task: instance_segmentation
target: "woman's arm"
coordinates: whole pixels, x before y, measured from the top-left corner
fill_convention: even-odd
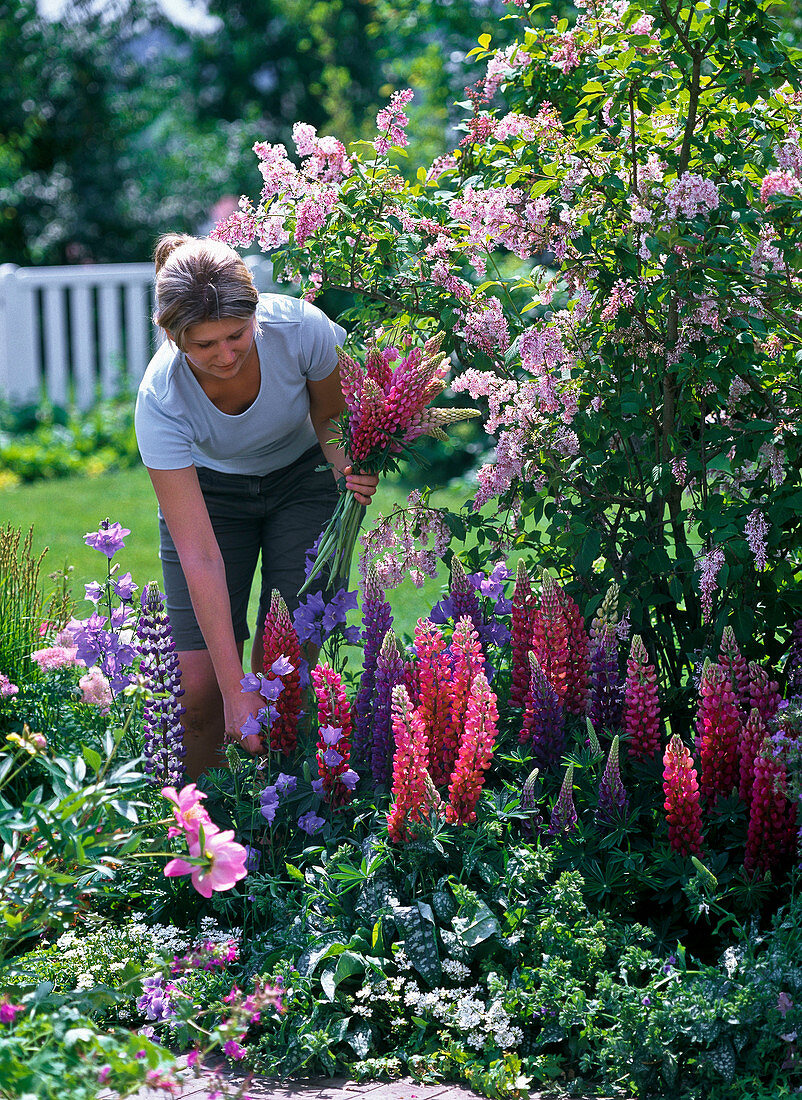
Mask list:
[[[310,417],[322,449],[327,460],[333,467],[335,479],[345,476],[347,489],[353,491],[356,498],[363,505],[369,505],[378,483],[378,475],[370,473],[353,474],[348,455],[335,443],[331,442],[337,433],[335,422],[345,409],[345,405],[338,366],[332,373],[320,381],[307,380],[310,405]]]
[[[206,644],[223,700],[226,735],[239,741],[241,728],[249,714],[255,715],[265,703],[259,693],[242,693],[243,667],[234,633],[224,564],[201,491],[195,466],[181,469],[167,470],[148,469],[161,509],[177,551],[187,582],[194,611]],[[255,734],[240,742],[252,753],[261,751],[260,739]]]

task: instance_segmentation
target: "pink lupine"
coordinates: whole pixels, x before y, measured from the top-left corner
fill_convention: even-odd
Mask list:
[[[747,806],[751,806],[753,789],[755,760],[763,744],[768,732],[766,726],[757,708],[752,708],[749,716],[743,726],[739,743],[740,773],[739,796]]]
[[[778,710],[781,699],[778,683],[769,679],[768,673],[756,662],[749,662],[749,686],[751,706],[757,708],[764,722],[768,723],[774,718]]]
[[[744,869],[748,875],[762,875],[768,872],[782,872],[787,866],[794,850],[795,838],[796,808],[788,799],[786,770],[783,762],[771,754],[771,741],[767,740],[755,760],[753,792],[744,860]]]
[[[446,820],[452,823],[471,824],[476,818],[475,808],[485,781],[485,773],[491,764],[497,736],[498,712],[496,695],[490,687],[484,672],[480,671],[474,679],[468,703],[464,730],[460,744],[459,753],[449,787],[449,802],[446,808]]]
[[[739,704],[747,714],[751,708],[750,687],[750,676],[747,662],[740,650],[731,626],[726,626],[723,632],[718,660],[718,664],[725,672]]]
[[[644,643],[638,634],[632,640],[625,687],[624,716],[624,725],[629,737],[627,754],[634,759],[647,760],[653,758],[660,747],[660,714],[656,668],[650,661]]]
[[[581,611],[573,598],[566,593],[558,582],[557,590],[568,633],[568,654],[566,668],[566,690],[563,702],[567,713],[577,716],[584,715],[587,709],[589,692],[590,650],[590,640]]]
[[[685,856],[700,855],[702,851],[702,816],[699,786],[690,751],[683,743],[679,735],[674,733],[667,747],[664,756],[663,788],[665,797],[664,807],[668,824],[669,842],[672,849]]]
[[[356,461],[363,460],[375,449],[383,449],[387,444],[386,436],[378,426],[383,419],[386,406],[386,396],[372,379],[366,377],[363,382],[359,422],[353,416],[350,420],[351,444],[350,450],[352,459]]]
[[[568,646],[568,627],[561,607],[557,583],[545,572],[542,578],[540,605],[534,620],[531,649],[554,689],[562,706],[567,687]]]
[[[511,706],[524,709],[529,689],[530,675],[529,655],[535,617],[537,613],[537,600],[524,560],[520,559],[518,563],[512,601],[511,626],[512,674],[509,701]]]
[[[450,772],[446,770],[444,758],[444,742],[450,721],[452,676],[451,660],[442,631],[429,620],[419,619],[414,633],[420,695],[417,710],[426,732],[429,751],[428,769],[435,784],[439,786],[448,782]]]
[[[700,785],[703,796],[710,801],[720,796],[727,797],[739,786],[740,772],[738,749],[742,724],[734,693],[725,674],[718,665],[708,662],[703,670],[700,688],[701,699],[697,719],[697,745],[700,755]]]
[[[339,806],[350,800],[353,790],[346,786],[341,777],[343,773],[350,771],[350,748],[352,729],[352,717],[341,675],[328,665],[320,664],[312,672],[312,680],[317,700],[319,728],[318,749],[318,768],[325,796],[333,806]],[[331,735],[326,735],[327,730],[338,730],[336,741]],[[339,759],[326,759],[327,752],[331,758],[330,749]]]
[[[427,780],[431,783],[427,768],[429,749],[424,725],[418,713],[412,706],[404,685],[398,685],[393,690],[392,714],[395,745],[393,769],[392,807],[387,815],[388,833],[391,840],[396,843],[412,839],[416,834],[410,823],[425,821],[427,815]]]
[[[265,619],[263,637],[263,665],[265,677],[270,680],[278,678],[271,665],[281,657],[286,657],[292,666],[292,671],[281,676],[283,688],[275,703],[277,716],[269,734],[270,748],[290,755],[296,749],[298,728],[302,706],[300,679],[301,655],[299,640],[285,601],[277,590],[272,590],[270,607]]]
[[[411,702],[413,706],[417,707],[420,702],[420,682],[419,669],[414,657],[404,662],[403,677],[403,682]]]
[[[484,671],[485,661],[477,632],[471,619],[465,615],[458,620],[454,630],[450,647],[452,668],[450,714],[442,742],[443,771],[450,777],[457,758],[474,680],[479,673]]]

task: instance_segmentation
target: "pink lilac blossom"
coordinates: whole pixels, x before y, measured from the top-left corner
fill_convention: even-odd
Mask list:
[[[353,168],[343,144],[333,136],[318,137],[316,129],[311,125],[297,122],[293,127],[293,139],[299,156],[306,158],[302,166],[303,170],[309,178],[325,183],[337,183],[353,174]]]
[[[490,500],[508,491],[515,481],[523,477],[526,461],[526,449],[528,442],[528,433],[524,428],[504,430],[500,435],[497,444],[494,463],[482,465],[477,474],[478,487],[474,497],[473,506],[474,510],[478,510]]]
[[[611,290],[600,316],[602,321],[607,321],[616,317],[620,308],[628,308],[633,304],[637,288],[630,280],[623,279],[616,281]]]
[[[718,187],[711,181],[700,175],[693,173],[683,173],[667,190],[664,201],[671,219],[675,221],[680,214],[690,220],[707,215],[719,207],[720,200]]]
[[[770,206],[770,200],[772,196],[777,195],[792,197],[802,194],[802,184],[797,177],[787,172],[779,171],[772,171],[765,176],[761,184],[760,193],[761,202],[765,205]]]
[[[696,564],[696,571],[700,573],[699,588],[704,620],[709,623],[712,618],[713,604],[713,598],[718,586],[718,576],[724,564],[724,553],[720,547],[715,547],[699,559]]]
[[[308,193],[296,207],[294,239],[298,245],[303,245],[323,224],[338,202],[338,193],[332,188],[316,188]]]
[[[464,328],[456,330],[468,343],[491,357],[496,357],[505,352],[510,344],[509,326],[498,299],[490,298],[487,304],[466,312],[463,316]]]
[[[393,93],[389,105],[378,112],[376,120],[377,129],[380,135],[374,142],[374,147],[379,155],[385,155],[392,145],[403,148],[409,144],[405,131],[410,121],[404,111],[404,107],[411,101],[414,95],[412,88]]]
[[[744,531],[750,551],[754,557],[755,567],[759,573],[767,567],[767,538],[770,528],[760,509],[755,509],[750,514],[746,522]]]
[[[482,92],[485,98],[489,99],[493,97],[503,81],[507,80],[519,69],[526,67],[531,62],[531,56],[522,50],[517,43],[513,43],[504,50],[496,52],[489,60],[484,78],[480,82]]]

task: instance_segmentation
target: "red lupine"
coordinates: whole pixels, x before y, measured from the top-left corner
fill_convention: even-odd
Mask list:
[[[749,687],[751,706],[757,708],[764,722],[768,723],[774,718],[778,710],[781,699],[778,683],[769,679],[768,673],[756,662],[749,662]]]
[[[387,817],[389,838],[395,842],[414,839],[415,831],[410,828],[410,823],[423,821],[427,818],[429,794],[426,783],[432,784],[427,767],[429,752],[425,729],[419,715],[412,705],[404,685],[398,685],[393,690],[392,714],[395,749],[393,764],[393,803]]]
[[[321,732],[317,742],[318,753],[317,758],[319,775],[323,782],[324,796],[334,806],[340,806],[350,800],[352,792],[340,779],[341,774],[350,770],[350,760],[352,725],[351,713],[341,675],[328,665],[320,664],[312,672],[312,680],[317,700],[319,729],[338,729],[341,735],[333,745],[326,740]],[[338,763],[328,764],[324,758],[326,752],[332,747],[341,758]]]
[[[642,760],[651,759],[660,747],[660,713],[656,669],[650,661],[644,644],[639,635],[634,635],[631,644],[630,656],[627,662],[627,674],[625,687],[624,726],[629,736],[628,747],[628,756]]]
[[[285,601],[277,590],[272,591],[270,608],[265,619],[263,636],[264,654],[263,662],[264,674],[269,680],[277,677],[271,670],[273,662],[285,655],[293,666],[293,671],[281,677],[284,687],[276,702],[277,717],[270,731],[270,748],[289,754],[296,749],[298,728],[302,706],[302,698],[300,680],[301,653],[299,641]]]
[[[664,805],[668,826],[670,848],[685,856],[700,855],[702,851],[702,817],[699,786],[690,751],[683,743],[678,734],[673,734],[664,754],[663,788],[665,797]]]
[[[452,823],[469,824],[476,819],[475,809],[485,781],[485,774],[492,760],[497,735],[498,713],[496,695],[490,687],[484,672],[480,671],[474,679],[468,704],[464,730],[460,744],[459,753],[449,787],[449,802],[446,808],[446,820]]]
[[[524,562],[521,558],[518,563],[511,610],[511,648],[512,652],[511,683],[509,701],[512,706],[524,709],[529,689],[530,675],[529,655],[535,618],[537,611],[537,598]]]
[[[563,703],[567,713],[578,716],[586,713],[589,695],[590,641],[582,613],[574,600],[557,584],[557,591],[568,632],[568,656],[566,670],[566,691]]]
[[[473,683],[477,675],[484,670],[485,662],[478,635],[472,620],[467,615],[458,620],[454,630],[450,647],[452,668],[450,712],[447,727],[443,735],[442,745],[443,771],[450,777],[455,764],[465,723],[467,710]]]
[[[755,760],[762,746],[768,731],[764,722],[757,708],[752,708],[748,719],[744,724],[739,743],[740,775],[739,796],[745,802],[747,806],[751,806],[754,779],[754,772]]]
[[[752,706],[750,696],[750,679],[748,665],[739,648],[732,627],[726,626],[723,632],[719,654],[718,663],[727,676],[740,706],[747,714]]]
[[[420,683],[419,670],[415,659],[413,658],[404,661],[403,682],[413,706],[417,707],[420,701]]]
[[[744,861],[744,869],[748,875],[761,875],[767,872],[782,872],[787,866],[794,850],[795,838],[796,808],[788,799],[786,770],[782,761],[772,755],[770,742],[767,738],[755,761],[753,792]]]
[[[415,644],[420,690],[420,696],[417,709],[426,731],[429,753],[428,769],[436,785],[442,785],[448,782],[450,772],[446,769],[444,759],[444,742],[449,725],[451,710],[451,681],[452,675],[451,660],[442,631],[429,620],[419,619],[415,629]]]
[[[534,620],[531,649],[554,689],[562,706],[566,694],[568,657],[568,627],[561,605],[556,582],[544,571],[542,578],[540,605]]]
[[[742,724],[735,696],[725,673],[718,665],[708,662],[703,670],[700,688],[701,699],[697,719],[697,746],[700,756],[700,785],[703,796],[711,801],[719,796],[728,797],[738,788],[740,779],[739,744]]]

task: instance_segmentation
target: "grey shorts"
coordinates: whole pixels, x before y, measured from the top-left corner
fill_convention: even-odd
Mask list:
[[[223,473],[205,468],[197,468],[200,485],[225,566],[235,638],[240,643],[249,637],[247,613],[253,579],[261,553],[261,591],[258,620],[261,625],[269,608],[272,590],[278,589],[292,613],[299,603],[297,594],[305,579],[305,556],[334,512],[339,495],[331,469],[315,470],[326,461],[319,447],[313,446],[292,464],[262,476]],[[206,649],[206,644],[195,617],[186,580],[172,539],[160,512],[159,516],[160,548],[168,614],[177,651]]]

